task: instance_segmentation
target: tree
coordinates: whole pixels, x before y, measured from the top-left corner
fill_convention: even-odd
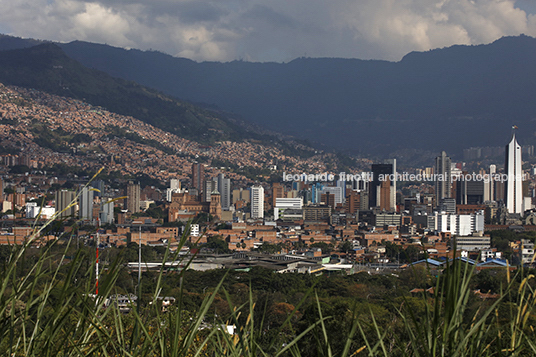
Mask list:
[[[410,245],[405,249],[404,254],[405,258],[407,262],[413,262],[418,260],[421,249],[418,247],[414,245]]]
[[[339,244],[339,251],[346,253],[353,249],[353,243],[347,240]]]
[[[230,253],[230,250],[228,246],[228,243],[222,239],[216,236],[211,236],[213,237],[208,237],[207,242],[205,245],[206,248],[211,249],[217,254],[223,254]]]
[[[268,243],[263,243],[257,250],[263,253],[270,254],[274,254],[280,251],[281,249],[279,245]]]
[[[393,259],[399,259],[400,253],[402,250],[401,246],[385,240],[384,244],[386,251],[385,255],[390,258]]]
[[[334,248],[332,244],[328,244],[324,242],[316,242],[318,243],[311,244],[310,247],[313,248],[319,248],[322,250],[322,254],[330,254],[333,250]]]

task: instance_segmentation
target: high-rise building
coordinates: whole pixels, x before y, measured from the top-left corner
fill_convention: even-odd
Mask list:
[[[87,187],[81,187],[79,197],[79,213],[78,215],[80,220],[92,221],[93,217],[93,200],[95,191],[91,190]]]
[[[127,187],[127,210],[132,213],[135,213],[140,212],[140,197],[141,191],[139,182],[137,183],[130,181]]]
[[[275,182],[272,186],[272,205],[275,209],[276,205],[276,202],[277,198],[284,198],[285,196],[285,188],[281,183]]]
[[[360,193],[356,191],[352,190],[348,190],[346,196],[346,202],[345,204],[346,212],[352,214],[356,214],[360,209],[360,203],[361,205],[360,198]]]
[[[435,171],[436,175],[435,186],[436,202],[439,203],[442,199],[451,197],[452,178],[451,177],[451,160],[449,156],[447,156],[446,152],[442,151],[441,155],[436,158]]]
[[[219,174],[217,177],[217,185],[218,185],[217,189],[221,196],[221,206],[222,210],[228,211],[231,205],[231,188],[230,179],[224,177],[224,174]]]
[[[321,194],[329,194],[334,196],[333,199],[333,203],[332,208],[334,209],[336,208],[338,204],[342,204],[344,203],[343,194],[343,188],[340,186],[335,187],[327,186],[322,189]],[[329,204],[328,202],[324,202],[324,204]]]
[[[239,201],[242,201],[246,203],[250,202],[250,191],[240,188],[241,189],[237,189],[233,190],[232,196],[232,200],[233,204],[235,204]]]
[[[179,179],[171,179],[170,182],[170,186],[166,191],[166,198],[168,202],[171,202],[173,193],[177,193],[181,191],[181,184]]]
[[[200,191],[203,189],[204,175],[205,177],[204,170],[204,165],[200,163],[193,163],[192,166],[192,183],[191,188],[195,188]]]
[[[385,164],[373,164],[371,168],[372,174],[372,180],[369,185],[369,207],[372,208],[376,207],[387,211],[396,209],[396,159],[387,160]]]
[[[346,199],[346,181],[344,180],[337,180],[336,185],[338,187],[340,187],[341,191],[341,199],[343,204],[345,203]]]
[[[521,147],[517,142],[514,131],[511,140],[505,147],[505,173],[507,176],[507,180],[505,184],[505,205],[509,213],[521,214],[523,213],[522,172]]]
[[[493,178],[496,173],[496,165],[493,164],[489,166],[488,179],[484,182],[485,188],[484,197],[484,201],[494,201],[496,200],[495,193],[495,183],[493,179]]]
[[[439,201],[438,207],[440,212],[444,212],[448,214],[456,214],[456,200],[453,198],[444,198]]]
[[[93,191],[95,197],[102,197],[103,194],[105,189],[105,184],[103,180],[96,180],[91,183],[91,186],[97,190],[98,191]]]
[[[250,188],[251,196],[250,200],[251,206],[251,218],[256,219],[260,218],[264,218],[264,189],[261,185],[257,185]]]
[[[112,198],[103,198],[101,202],[100,217],[100,224],[112,224],[114,221],[114,202]]]
[[[74,201],[76,197],[76,193],[73,191],[65,190],[61,190],[56,192],[55,203],[56,201],[56,212],[58,212],[60,218],[66,218],[64,217],[74,216],[75,212],[75,206],[76,206]],[[71,203],[73,203],[72,205],[71,207]]]
[[[464,173],[461,180],[456,181],[456,204],[462,205],[471,204],[469,205],[481,204],[484,202],[485,190],[485,185],[484,181],[470,180],[464,179],[462,178],[469,175],[465,172]]]
[[[212,179],[204,181],[204,185],[202,197],[203,197],[202,201],[205,202],[211,202],[211,197],[212,193],[219,192],[217,189],[217,181]]]
[[[314,204],[318,204],[321,200],[321,191],[322,191],[324,186],[320,183],[313,183],[311,189],[311,202]]]
[[[484,232],[484,211],[480,211],[469,215],[464,215],[440,213],[435,213],[437,221],[437,228],[439,232],[449,232],[458,236],[468,236],[478,232]]]
[[[334,211],[337,205],[336,206],[335,199],[335,195],[327,191],[326,193],[322,193],[321,196],[321,204],[330,206],[332,209]]]
[[[395,180],[390,180],[390,209],[392,210],[396,210],[397,199],[396,198],[396,190],[397,174],[396,159],[388,159],[384,161],[386,162],[384,163],[389,164],[392,166],[392,175],[394,179]]]
[[[177,191],[181,189],[181,183],[179,179],[171,179],[170,182],[170,189],[176,190]]]
[[[303,206],[303,202],[301,198],[276,198],[276,204],[274,208],[274,220],[280,219],[279,218],[281,213],[285,211],[286,210],[302,210]]]

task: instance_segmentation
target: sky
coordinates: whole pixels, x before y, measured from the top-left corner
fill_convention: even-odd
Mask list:
[[[66,42],[78,40],[107,44],[120,47],[159,51],[178,57],[184,57],[199,61],[223,61],[241,60],[259,62],[287,62],[299,57],[329,57],[390,60],[397,61],[410,51],[422,51],[459,44],[486,44],[504,36],[524,34],[536,37],[536,0],[99,0],[0,0],[0,33],[21,37]]]

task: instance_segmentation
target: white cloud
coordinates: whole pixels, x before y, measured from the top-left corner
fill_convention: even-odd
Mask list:
[[[13,35],[61,41],[84,40],[119,46],[146,49],[150,48],[198,60],[218,60],[225,61],[241,58],[256,61],[287,61],[300,56],[374,58],[397,60],[410,51],[449,46],[453,44],[473,44],[488,43],[503,36],[523,33],[536,37],[536,17],[515,6],[514,0],[308,0],[182,0],[178,1],[166,0],[145,1],[109,0],[93,1],[75,0],[1,0],[0,27]]]
[[[131,33],[128,18],[130,16],[120,13],[118,13],[109,8],[107,8],[95,3],[86,3],[84,10],[77,13],[72,17],[72,23],[73,35],[79,38],[90,39],[97,39],[98,42],[107,42],[116,43],[124,46],[135,45],[135,43],[128,40],[127,36]]]

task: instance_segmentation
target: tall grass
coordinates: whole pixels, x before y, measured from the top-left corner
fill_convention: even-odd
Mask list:
[[[450,263],[436,281],[433,296],[422,294],[425,308],[422,314],[416,313],[408,302],[398,308],[394,323],[380,326],[371,311],[367,325],[350,311],[351,325],[343,339],[343,346],[335,348],[327,323],[332,317],[326,316],[312,287],[278,329],[267,337],[264,317],[268,312],[265,306],[257,306],[252,289],[244,305],[234,306],[232,299],[223,287],[223,280],[205,297],[197,310],[185,310],[183,286],[174,307],[163,313],[159,302],[165,277],[163,268],[156,276],[153,291],[148,301],[138,300],[139,307],[124,315],[111,305],[107,307],[105,302],[115,291],[122,264],[119,258],[110,264],[99,285],[99,295],[95,297],[94,270],[80,251],[74,256],[67,256],[73,241],[67,240],[60,254],[51,254],[57,242],[43,248],[36,260],[29,261],[27,256],[33,242],[40,237],[44,227],[36,227],[28,240],[20,246],[12,246],[10,255],[2,268],[0,280],[0,356],[168,356],[172,357],[193,356],[301,356],[300,343],[305,340],[317,344],[318,355],[333,356],[527,356],[536,355],[536,337],[534,330],[536,296],[534,275],[520,268],[512,277],[509,270],[507,285],[503,287],[499,298],[490,303],[481,304],[479,309],[472,309],[471,277],[476,273],[474,267],[457,260]],[[298,331],[292,324],[298,311],[309,298],[316,301],[317,316],[308,327]],[[225,316],[207,318],[217,295],[225,295],[232,314]],[[163,262],[179,258],[167,250]],[[187,233],[180,240],[177,252],[187,243]],[[235,334],[228,334],[226,325],[235,326]],[[184,270],[176,273],[182,277]],[[192,261],[184,261],[186,267]]]
[[[394,355],[409,356],[536,356],[534,325],[529,325],[529,319],[534,324],[535,316],[536,291],[534,289],[534,275],[528,274],[522,269],[518,270],[513,278],[510,277],[510,270],[507,266],[507,286],[502,288],[498,298],[489,304],[480,303],[477,310],[469,308],[473,292],[470,287],[470,282],[475,273],[475,266],[456,259],[449,263],[438,278],[431,296],[424,292],[421,298],[425,301],[425,309],[423,314],[419,315],[411,308],[412,304],[405,304],[398,310],[399,316],[403,323],[398,335],[396,352],[387,351],[384,343],[386,331],[374,323],[378,339],[375,343],[371,343],[371,336],[367,336],[359,325],[362,336],[366,342],[362,353],[372,356],[390,356]],[[510,307],[506,312],[504,306]]]

